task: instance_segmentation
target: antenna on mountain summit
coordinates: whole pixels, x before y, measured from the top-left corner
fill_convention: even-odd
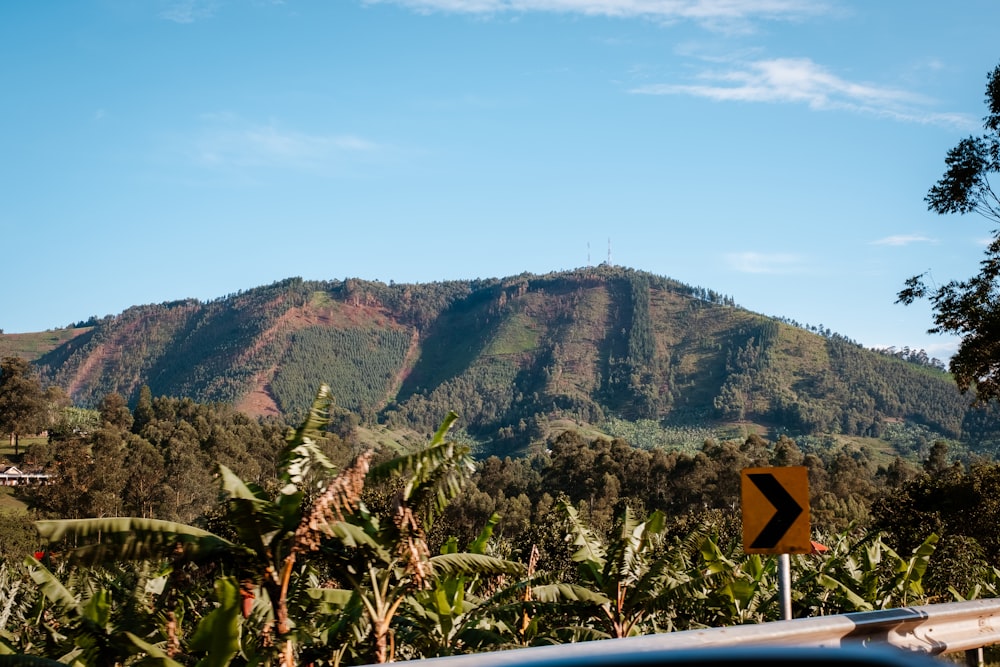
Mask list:
[[[608,266],[612,266],[611,240],[609,236],[608,240],[608,244],[607,263]]]
[[[586,266],[589,268],[591,265],[591,260],[590,243],[588,240],[587,245],[587,262]]]

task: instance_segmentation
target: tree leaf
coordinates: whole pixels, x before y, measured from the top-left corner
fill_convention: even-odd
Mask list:
[[[237,545],[207,531],[180,523],[152,519],[130,518],[101,518],[95,519],[54,520],[34,522],[41,537],[51,543],[65,539],[80,540],[97,537],[99,542],[70,550],[64,555],[70,562],[91,565],[113,560],[141,560],[163,558],[188,561],[201,561],[215,559],[238,550]]]
[[[219,606],[207,614],[198,624],[189,643],[190,651],[207,653],[198,663],[199,667],[225,667],[240,649],[240,620],[239,587],[234,577],[224,577],[216,581],[215,590]]]
[[[130,632],[124,633],[132,643],[148,656],[141,659],[138,664],[145,666],[170,667],[183,667],[182,664],[172,659],[161,649],[155,645],[147,642]]]
[[[500,575],[523,576],[526,572],[525,565],[482,554],[468,553],[450,553],[431,557],[430,562],[436,574],[446,576],[475,575]]]

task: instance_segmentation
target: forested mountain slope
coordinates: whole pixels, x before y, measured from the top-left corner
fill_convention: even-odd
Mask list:
[[[551,274],[425,284],[386,284],[353,279],[317,282],[290,279],[204,303],[193,300],[135,307],[93,323],[93,328],[34,358],[46,381],[64,387],[78,404],[91,407],[112,391],[134,403],[142,386],[148,384],[154,396],[188,396],[200,402],[227,402],[253,414],[280,414],[292,420],[300,418],[321,382],[333,386],[338,405],[369,421],[432,430],[449,408],[461,412],[467,431],[483,441],[515,443],[528,441],[540,422],[558,417],[596,425],[611,417],[629,420],[651,419],[670,424],[753,422],[793,434],[836,433],[877,436],[890,424],[914,421],[948,438],[990,439],[984,430],[996,421],[969,409],[970,397],[961,395],[945,372],[864,349],[837,334],[820,334],[736,307],[729,298],[658,276],[619,267],[601,266]]]

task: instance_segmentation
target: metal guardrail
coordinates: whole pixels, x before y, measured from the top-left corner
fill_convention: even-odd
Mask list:
[[[571,661],[575,657],[592,659],[604,655],[612,665],[616,655],[673,650],[760,646],[790,646],[828,648],[887,645],[932,655],[965,651],[967,665],[982,665],[982,647],[1000,642],[1000,599],[979,600],[787,620],[757,624],[672,632],[628,638],[539,647],[420,660],[420,665],[428,667],[512,667],[527,662],[543,662],[548,658]]]

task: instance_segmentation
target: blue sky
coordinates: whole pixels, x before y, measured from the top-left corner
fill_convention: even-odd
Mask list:
[[[867,346],[909,345],[945,359],[956,341],[924,333],[931,323],[929,307],[893,304],[905,278],[927,270],[936,284],[974,274],[991,229],[981,217],[941,217],[928,212],[922,198],[943,172],[945,152],[963,137],[982,132],[986,75],[1000,62],[996,41],[1000,4],[992,0],[937,1],[667,0],[81,0],[7,3],[0,8],[0,205],[4,274],[0,294],[0,327],[9,333],[45,330],[142,304],[192,297],[206,300],[292,276],[314,279],[365,278],[408,283],[550,272],[606,261],[632,267],[722,292],[751,310],[830,328]]]

